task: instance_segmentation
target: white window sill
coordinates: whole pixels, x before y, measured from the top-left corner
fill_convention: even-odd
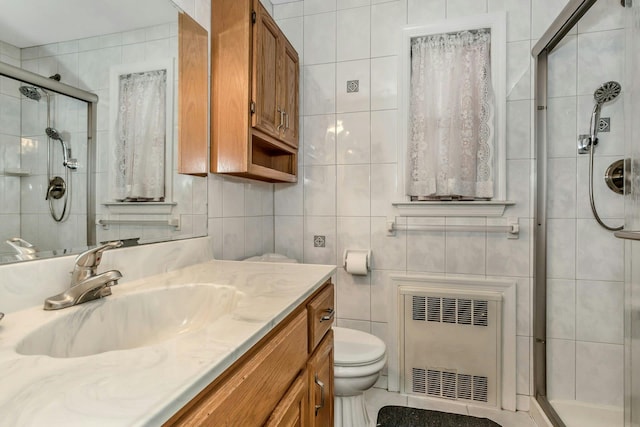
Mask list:
[[[479,216],[486,217],[498,217],[503,216],[506,206],[516,205],[514,201],[498,201],[492,200],[490,201],[417,201],[411,202],[407,201],[391,202],[395,208],[398,216],[410,216],[461,217]]]
[[[167,215],[171,214],[172,210],[177,204],[176,202],[106,202],[102,204],[107,207],[110,214],[123,214],[146,215]]]

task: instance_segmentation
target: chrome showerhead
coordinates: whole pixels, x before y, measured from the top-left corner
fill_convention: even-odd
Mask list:
[[[47,127],[46,129],[46,133],[49,138],[63,142],[62,138],[61,138],[60,134],[56,129],[51,127]]]
[[[610,81],[601,85],[594,93],[594,99],[596,103],[600,105],[613,100],[618,97],[621,91],[621,86],[618,82],[614,81]]]
[[[20,86],[19,89],[20,93],[28,98],[29,98],[33,100],[39,101],[41,97],[41,95],[37,87],[32,86],[28,86],[24,85],[26,86]]]

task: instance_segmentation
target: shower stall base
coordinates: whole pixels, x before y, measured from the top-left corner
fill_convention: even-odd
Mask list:
[[[549,401],[560,416],[567,427],[592,427],[615,426],[623,426],[624,412],[622,407],[592,404],[584,402],[572,400],[551,400]]]

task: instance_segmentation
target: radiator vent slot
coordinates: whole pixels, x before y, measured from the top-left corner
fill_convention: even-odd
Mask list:
[[[418,296],[412,296],[412,319],[416,321],[424,321],[466,325],[483,326],[488,326],[488,301],[484,300],[476,300],[460,298],[446,298]]]
[[[432,397],[437,397],[455,400],[459,399],[486,403],[488,400],[488,384],[487,377],[465,374],[461,374],[444,370],[416,368],[412,368],[413,376],[413,382],[412,393],[425,394]]]
[[[402,324],[404,329],[401,334],[402,351],[403,392],[451,400],[460,400],[497,406],[499,393],[501,352],[501,296],[487,291],[449,292],[445,290],[431,292],[412,289],[403,294]]]

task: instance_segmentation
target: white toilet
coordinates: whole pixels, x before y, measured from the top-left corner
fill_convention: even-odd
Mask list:
[[[364,392],[372,387],[376,382],[386,362],[386,347],[384,342],[377,337],[361,331],[338,327],[333,327],[334,333],[334,388],[335,394],[334,427],[368,427],[370,421],[365,407]]]

